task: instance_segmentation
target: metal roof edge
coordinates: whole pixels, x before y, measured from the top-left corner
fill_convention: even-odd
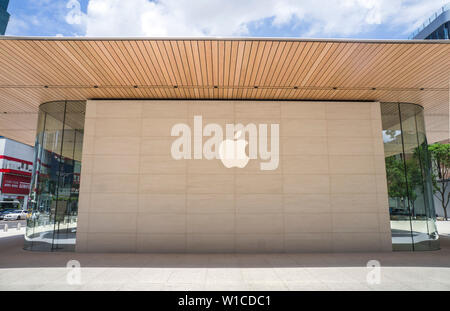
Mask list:
[[[0,36],[0,40],[14,40],[21,41],[19,40],[42,41],[134,41],[143,41],[147,40],[162,41],[172,40],[174,41],[178,40],[195,41],[207,40],[212,41],[283,41],[306,42],[325,42],[348,43],[387,43],[410,44],[450,44],[450,40],[426,40],[418,39],[420,40],[400,39],[363,39],[341,38],[306,38],[284,37],[57,37],[35,36]]]

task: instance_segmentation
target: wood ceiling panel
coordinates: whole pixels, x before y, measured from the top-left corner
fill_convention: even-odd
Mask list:
[[[422,105],[429,120],[427,127],[433,139],[442,140],[449,138],[449,100],[450,46],[448,41],[382,41],[259,39],[131,39],[27,38],[1,37],[0,45],[0,134],[32,144],[35,138],[29,133],[35,128],[35,116],[41,103],[56,100],[82,100],[100,98],[192,99],[331,100],[358,100],[410,102]]]

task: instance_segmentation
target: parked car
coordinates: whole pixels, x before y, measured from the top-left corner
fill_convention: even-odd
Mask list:
[[[4,216],[4,220],[15,220],[26,219],[27,215],[27,211],[25,210],[15,210],[5,215]]]
[[[3,220],[5,215],[9,213],[14,212],[14,210],[8,209],[6,210],[4,210],[0,211],[0,220]]]

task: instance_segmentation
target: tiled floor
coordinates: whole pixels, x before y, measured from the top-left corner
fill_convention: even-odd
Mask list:
[[[104,254],[52,253],[30,252],[22,250],[23,237],[19,235],[11,235],[0,238],[0,290],[235,290],[450,290],[450,237],[441,237],[441,251],[420,252],[321,254],[159,254]],[[377,260],[381,263],[380,284],[368,284],[367,279],[370,269],[365,266],[369,260]],[[80,264],[80,284],[71,285],[66,279],[72,280],[73,270],[65,268],[68,260],[78,260]]]

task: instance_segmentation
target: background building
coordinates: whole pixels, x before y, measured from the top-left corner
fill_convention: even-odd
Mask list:
[[[30,186],[33,164],[34,148],[28,145],[2,137],[0,137],[0,201],[16,201],[20,203],[21,208],[27,209],[28,196],[30,190]]]
[[[7,11],[9,0],[0,0],[0,35],[4,35],[9,21],[10,15]]]
[[[431,16],[410,36],[410,39],[424,39],[428,40],[432,39],[437,40],[446,40],[450,39],[450,2],[444,6],[438,11]],[[435,196],[434,198],[434,203],[436,211],[437,216],[444,217],[444,212],[441,203]],[[448,139],[445,139],[441,142],[448,143]]]
[[[450,39],[450,2],[444,6],[438,11],[428,18],[410,37],[410,39],[446,39],[446,40]]]

